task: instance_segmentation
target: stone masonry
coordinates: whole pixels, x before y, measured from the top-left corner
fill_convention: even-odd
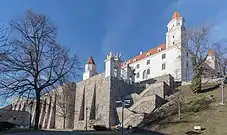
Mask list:
[[[40,124],[42,128],[49,129],[53,128],[57,129],[61,129],[65,128],[70,129],[84,130],[87,122],[87,128],[91,130],[93,125],[103,125],[109,128],[115,126],[121,122],[121,117],[122,107],[116,104],[116,101],[121,99],[123,97],[131,100],[131,105],[127,106],[124,110],[124,126],[132,125],[135,126],[139,124],[143,119],[145,114],[152,112],[153,110],[162,105],[165,101],[165,97],[169,95],[173,92],[174,85],[173,84],[173,78],[169,75],[162,76],[158,78],[138,84],[137,83],[129,84],[115,77],[105,77],[105,73],[100,73],[85,80],[77,83],[68,83],[50,92],[50,96],[46,95],[42,97],[42,101],[40,119]],[[29,106],[22,100],[16,104],[14,102],[12,109],[15,110],[22,111],[20,110]],[[35,102],[31,112],[32,116],[32,122],[34,125],[35,109]],[[25,109],[29,112],[29,109]]]

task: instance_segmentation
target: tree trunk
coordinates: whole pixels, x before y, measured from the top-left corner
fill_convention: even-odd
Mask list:
[[[35,127],[34,127],[37,131],[39,128],[39,124],[40,110],[40,93],[37,89],[36,92],[36,109],[35,122]]]
[[[223,74],[226,75],[226,67],[223,67]]]
[[[201,88],[202,82],[201,78],[202,72],[202,68],[200,67],[195,67],[195,72],[196,74],[193,78],[191,86],[193,93],[197,93],[201,92]]]
[[[64,121],[63,119],[63,129],[65,129],[65,123],[66,119],[65,121],[66,117],[63,117]]]
[[[179,99],[178,104],[178,119],[181,120],[181,104]]]

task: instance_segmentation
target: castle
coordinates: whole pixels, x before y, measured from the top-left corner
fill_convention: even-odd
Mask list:
[[[164,75],[169,74],[174,77],[176,82],[183,82],[192,80],[193,74],[193,68],[191,60],[191,56],[192,54],[187,51],[185,51],[187,47],[188,41],[186,34],[186,29],[184,23],[185,22],[184,18],[180,16],[179,12],[175,12],[167,26],[166,38],[166,42],[152,49],[145,52],[140,52],[140,54],[128,60],[123,62],[118,60],[114,63],[109,60],[105,60],[105,76],[115,76],[119,79],[122,79],[128,82],[136,82],[136,83],[145,81],[150,79],[156,77]],[[209,49],[206,63],[206,67],[209,71],[214,70],[212,71],[220,72],[220,61],[215,54],[215,52]],[[83,77],[83,81],[97,74],[95,65],[94,61],[92,57],[90,57],[85,67],[85,71]],[[120,63],[121,67],[118,67]]]
[[[39,122],[42,128],[52,129],[53,128],[61,128],[79,129],[92,128],[93,125],[103,125],[109,128],[120,123],[122,119],[122,106],[116,102],[123,99],[127,99],[131,101],[129,105],[124,108],[124,127],[129,125],[138,126],[143,119],[145,114],[148,114],[158,107],[165,103],[167,97],[173,93],[175,86],[175,82],[181,82],[191,80],[193,76],[193,70],[191,64],[190,54],[181,49],[186,46],[187,42],[184,38],[186,32],[184,24],[184,18],[176,11],[167,26],[168,28],[166,35],[166,43],[158,46],[153,49],[143,52],[129,60],[124,62],[121,59],[121,55],[110,52],[107,55],[104,61],[105,65],[105,71],[102,73],[96,73],[96,65],[92,56],[89,57],[86,63],[83,75],[83,81],[76,83],[67,83],[60,87],[50,92],[50,96],[48,95],[42,97],[41,113]],[[31,113],[31,120],[34,125],[35,111],[35,103],[29,111],[28,103],[22,100],[19,102],[12,102],[12,110],[27,111]],[[209,57],[214,69],[216,65],[214,61],[214,52],[209,52]]]

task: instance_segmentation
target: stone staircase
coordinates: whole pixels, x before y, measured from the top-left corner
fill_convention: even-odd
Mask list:
[[[156,92],[159,91],[164,91],[164,82],[158,82],[160,83],[150,84],[152,85],[147,85],[145,90],[143,90],[140,94],[134,93],[129,96],[131,96],[134,103],[133,105],[128,108],[124,108],[124,126],[127,127],[128,125],[137,126],[143,119],[145,114],[151,112],[160,105],[163,101],[164,95],[163,97],[163,92]],[[121,111],[122,113],[122,107],[118,107],[117,110],[119,118],[120,122],[122,117]]]

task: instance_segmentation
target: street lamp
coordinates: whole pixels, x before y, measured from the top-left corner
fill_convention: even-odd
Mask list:
[[[221,91],[221,101],[220,105],[225,105],[224,100],[224,85],[226,85],[227,83],[227,78],[226,76],[222,82],[221,89],[222,93]]]
[[[31,126],[32,114],[32,110],[33,104],[32,100],[29,104],[30,110],[30,114],[29,127],[31,130]]]
[[[86,118],[85,125],[85,129],[87,132],[87,114],[88,108],[86,106],[86,115],[85,113],[86,117],[85,120]]]
[[[124,129],[124,122],[123,124],[124,120],[124,109],[125,105],[129,105],[130,104],[130,100],[127,100],[123,98],[122,97],[121,101],[116,101],[116,103],[121,103],[122,105],[122,116],[121,129],[121,134],[124,135],[124,131],[123,133]]]

